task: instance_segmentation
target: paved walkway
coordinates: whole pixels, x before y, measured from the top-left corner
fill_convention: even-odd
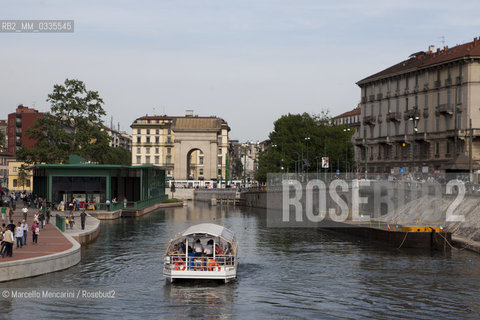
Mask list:
[[[35,211],[29,210],[27,221],[29,227],[29,231],[27,237],[27,245],[20,248],[16,248],[16,239],[14,240],[13,253],[11,258],[9,257],[0,258],[0,267],[2,262],[6,262],[43,256],[64,251],[73,247],[72,243],[56,228],[52,225],[55,221],[54,217],[50,219],[50,224],[39,230],[38,243],[34,244],[32,241],[32,233],[30,229],[33,224],[33,216]],[[23,218],[23,213],[20,211],[14,213],[13,218],[14,224],[17,225]],[[8,224],[5,220],[1,222]]]

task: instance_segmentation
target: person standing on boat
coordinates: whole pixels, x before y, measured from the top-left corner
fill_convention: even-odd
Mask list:
[[[207,244],[204,250],[206,256],[209,257],[213,257],[213,240],[211,239],[209,240],[208,240]]]
[[[201,243],[200,239],[197,239],[194,245],[194,250],[195,256],[202,256],[204,249]]]

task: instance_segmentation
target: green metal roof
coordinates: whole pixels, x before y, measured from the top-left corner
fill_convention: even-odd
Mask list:
[[[74,168],[97,169],[133,169],[150,168],[154,168],[161,169],[165,170],[165,168],[157,166],[151,165],[143,165],[133,166],[100,164],[37,164],[32,167],[43,168]]]

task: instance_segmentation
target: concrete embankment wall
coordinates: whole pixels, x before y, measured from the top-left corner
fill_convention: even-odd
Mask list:
[[[194,193],[195,189],[181,188],[177,188],[173,194],[168,187],[165,190],[165,194],[168,195],[168,198],[174,198],[184,200],[193,200],[194,198]]]
[[[0,282],[8,281],[23,278],[31,277],[66,269],[79,263],[81,259],[81,248],[80,244],[67,234],[63,235],[73,244],[72,248],[62,252],[56,253],[50,255],[1,263],[3,264],[0,270]]]
[[[381,207],[380,220],[389,223],[396,223],[401,225],[412,224],[441,224],[452,232],[452,238],[455,243],[468,248],[476,252],[480,252],[480,198],[478,194],[466,194],[458,206],[453,207],[453,202],[456,198],[456,195],[449,195],[441,194],[436,196],[432,195],[428,195],[422,196],[420,190],[416,196],[408,190],[404,192],[397,188],[393,193],[393,197],[394,209],[388,211],[386,207]],[[266,191],[257,191],[241,192],[242,204],[249,207],[262,208],[281,209],[282,205],[282,192],[279,190],[271,190],[267,193]],[[369,215],[374,210],[374,201],[369,198],[368,204],[360,206],[360,213]],[[446,211],[453,208],[452,214],[459,216],[462,221],[445,223],[446,219]],[[347,202],[351,209],[351,190],[347,193],[338,192],[339,196]],[[372,189],[360,191],[362,197],[372,197],[373,193]],[[327,208],[333,207],[338,208],[331,200],[327,196]],[[313,202],[314,210],[318,210],[316,198]],[[305,207],[305,196],[300,201]]]
[[[94,221],[94,225],[87,231],[81,231],[74,234],[72,234],[72,236],[76,241],[82,245],[90,243],[96,240],[98,237],[100,233],[100,220],[96,219]],[[92,220],[92,217],[88,218]]]

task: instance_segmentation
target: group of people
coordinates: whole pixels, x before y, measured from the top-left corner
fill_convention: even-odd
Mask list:
[[[18,222],[18,225],[15,225],[12,220],[7,226],[4,222],[0,231],[0,240],[1,244],[0,251],[0,255],[2,258],[6,256],[8,257],[12,257],[13,251],[13,246],[16,242],[16,248],[21,248],[27,245],[27,236],[29,231],[33,232],[32,233],[32,244],[38,243],[38,238],[40,230],[40,226],[38,220],[34,220],[33,224],[30,229],[28,225],[25,219]]]
[[[193,248],[189,244],[188,249],[188,253],[192,253],[194,256],[199,257],[205,256],[206,257],[213,257],[214,249],[214,239],[208,239],[207,244],[203,247],[201,240],[197,238],[193,243]],[[187,253],[186,243],[186,239],[183,239],[182,241],[174,245],[172,249],[172,253],[183,254]],[[215,254],[220,255],[224,254],[224,251],[217,242],[215,245]]]

